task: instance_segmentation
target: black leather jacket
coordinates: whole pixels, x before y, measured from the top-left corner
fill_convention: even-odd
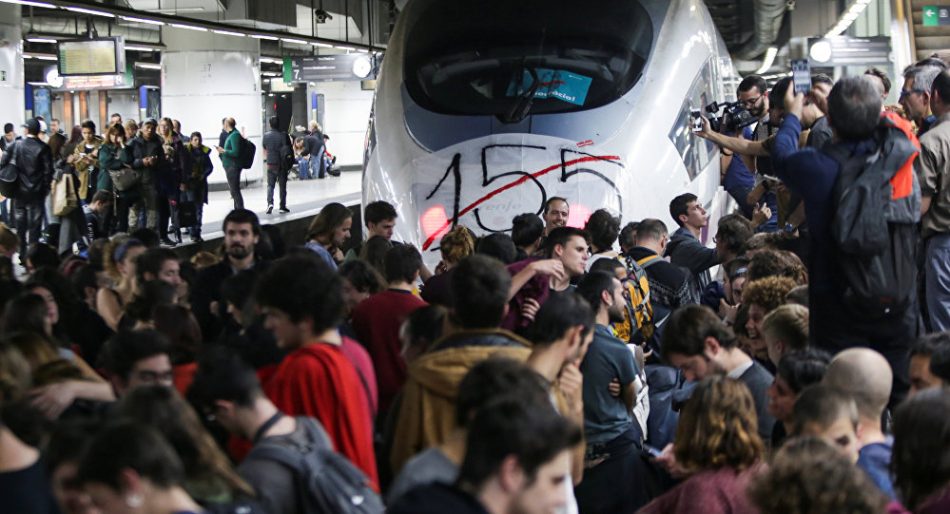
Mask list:
[[[27,137],[8,148],[4,153],[1,165],[6,165],[16,154],[17,164],[19,169],[18,192],[18,198],[25,200],[42,199],[49,194],[53,175],[53,166],[50,147],[45,143],[34,137]]]

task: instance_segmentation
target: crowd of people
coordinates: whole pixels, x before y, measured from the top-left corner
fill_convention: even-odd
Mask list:
[[[668,203],[674,228],[656,217],[626,222],[604,208],[593,212],[582,228],[569,226],[569,199],[549,197],[542,213],[514,216],[511,232],[479,236],[459,222],[440,239],[440,265],[430,271],[416,247],[392,240],[398,211],[384,200],[362,206],[365,240],[352,245],[353,210],[330,203],[312,220],[304,240],[292,241],[239,205],[224,218],[221,250],[184,259],[162,244],[174,217],[170,191],[192,192],[185,183],[140,182],[170,193],[128,201],[116,229],[92,233],[80,254],[37,240],[55,167],[32,119],[16,159],[43,161],[44,181],[23,180],[13,204],[17,230],[0,229],[0,506],[16,513],[309,513],[313,512],[476,513],[932,514],[950,511],[950,332],[944,322],[950,300],[945,239],[950,232],[950,175],[945,158],[950,74],[940,60],[930,59],[906,70],[900,114],[881,105],[891,84],[882,73],[833,80],[818,75],[809,94],[797,94],[787,78],[769,88],[759,76],[741,82],[737,96],[760,122],[737,136],[699,130],[722,148],[723,182],[740,207],[714,223],[695,194],[679,194]],[[103,170],[126,148],[132,148],[132,170],[168,161],[165,145],[180,129],[163,118],[124,146],[122,124],[113,124],[97,154]],[[94,126],[83,126],[83,139],[67,157],[91,213],[113,208],[106,188],[93,189],[81,173],[98,144]],[[293,154],[275,122],[264,144],[272,190]],[[208,152],[198,133],[182,154],[205,180]],[[222,155],[239,145],[232,120],[225,119]],[[19,252],[29,274],[17,277],[11,259]]]
[[[243,208],[242,174],[249,166],[245,139],[234,118],[222,118],[222,130],[216,146],[207,145],[201,132],[184,133],[179,121],[168,118],[124,121],[120,114],[113,114],[101,135],[93,121],[87,120],[74,127],[68,137],[60,128],[58,119],[52,119],[49,124],[40,116],[26,121],[18,135],[13,123],[6,123],[0,141],[1,165],[18,171],[4,180],[10,185],[1,201],[0,217],[8,225],[16,228],[21,240],[20,254],[25,257],[31,244],[41,242],[53,246],[61,254],[67,251],[83,254],[94,240],[143,228],[158,232],[162,246],[173,247],[182,244],[182,232],[186,232],[193,242],[202,242],[203,206],[208,203],[208,179],[214,170],[211,155],[214,150],[219,154],[235,209]],[[268,119],[269,129],[263,137],[261,157],[264,163],[267,192],[266,214],[273,213],[275,189],[279,188],[279,213],[287,213],[287,180],[296,168],[297,178],[324,178],[331,173],[334,159],[326,150],[326,137],[316,122],[295,139],[281,131],[278,117]]]

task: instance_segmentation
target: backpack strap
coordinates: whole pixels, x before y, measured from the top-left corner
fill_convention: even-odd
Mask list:
[[[650,256],[640,259],[635,262],[639,265],[644,269],[646,269],[661,260],[661,256],[655,254]]]

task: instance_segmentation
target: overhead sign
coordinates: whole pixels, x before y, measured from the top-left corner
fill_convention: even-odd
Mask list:
[[[78,90],[123,89],[128,89],[134,87],[134,81],[131,66],[127,66],[124,74],[78,76],[71,76],[63,77],[58,75],[54,66],[47,70],[46,78],[48,83],[55,91]]]
[[[283,77],[285,82],[318,82],[364,80],[373,76],[376,69],[374,56],[361,53],[352,53],[350,54],[342,54],[284,58]]]
[[[124,40],[120,37],[59,41],[57,47],[59,72],[60,76],[81,75],[110,75],[120,73],[125,69],[124,54]]]
[[[950,25],[950,7],[944,6],[923,6],[922,15],[923,26],[927,27],[942,26],[946,26]]]
[[[886,36],[864,37],[836,36],[824,38],[812,38],[808,40],[809,52],[809,64],[813,67],[845,66],[850,65],[865,66],[871,64],[885,64],[891,62],[891,38]]]

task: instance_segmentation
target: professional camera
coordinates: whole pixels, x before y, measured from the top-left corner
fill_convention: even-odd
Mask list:
[[[738,102],[733,102],[721,104],[714,102],[705,107],[705,111],[709,114],[709,119],[710,127],[715,131],[721,133],[735,133],[759,120],[749,111],[741,106]],[[721,110],[723,115],[718,115]]]

